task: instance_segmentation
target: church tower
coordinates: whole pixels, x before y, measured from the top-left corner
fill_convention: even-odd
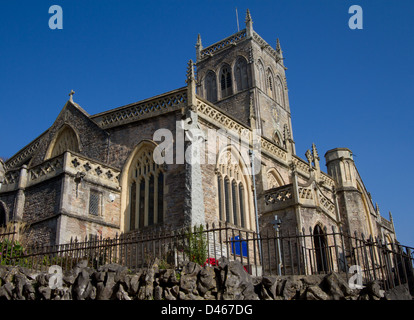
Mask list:
[[[285,148],[290,148],[289,152],[296,153],[292,135],[291,117],[283,56],[279,38],[274,49],[253,30],[253,22],[249,10],[247,10],[245,24],[246,28],[228,37],[203,49],[201,35],[198,36],[196,47],[197,87],[197,94],[209,102],[213,103],[225,112],[243,124],[255,129],[261,130],[261,136]]]

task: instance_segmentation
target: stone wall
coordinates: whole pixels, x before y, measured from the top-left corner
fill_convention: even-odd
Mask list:
[[[25,196],[24,208],[23,213],[23,221],[30,223],[49,217],[55,214],[59,211],[60,199],[61,194],[62,178],[61,176],[55,178],[42,183],[24,190]]]
[[[346,281],[336,273],[325,275],[302,276],[254,277],[247,274],[239,262],[222,259],[216,267],[207,266],[203,267],[188,261],[181,270],[167,269],[161,269],[157,261],[149,268],[131,274],[126,267],[114,264],[104,265],[95,270],[88,267],[86,261],[79,262],[72,270],[63,273],[62,284],[58,285],[56,274],[31,270],[20,267],[10,267],[0,266],[0,300],[402,300],[408,300],[412,299],[406,287],[402,286],[386,292],[381,289],[378,282],[369,282],[364,289],[351,289]]]

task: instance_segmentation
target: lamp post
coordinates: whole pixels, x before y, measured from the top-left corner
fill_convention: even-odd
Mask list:
[[[280,228],[282,221],[277,215],[275,215],[275,219],[271,222],[274,226],[275,231],[276,230],[277,243],[278,249],[277,247],[278,261],[278,275],[281,275],[281,266],[282,262],[281,259],[280,240]]]

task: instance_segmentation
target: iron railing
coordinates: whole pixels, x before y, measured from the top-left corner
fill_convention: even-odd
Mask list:
[[[15,246],[14,233],[0,234],[0,264],[27,267],[45,271],[52,265],[58,265],[65,270],[71,269],[81,260],[87,260],[89,266],[96,268],[107,263],[116,263],[126,266],[132,271],[151,265],[157,257],[160,268],[181,268],[184,261],[195,261],[202,265],[206,264],[215,265],[221,257],[226,257],[230,260],[239,260],[249,274],[257,276],[266,275],[295,275],[326,274],[333,271],[341,274],[349,281],[353,281],[355,273],[364,284],[373,280],[379,280],[385,290],[400,284],[408,284],[412,290],[414,286],[414,248],[403,246],[398,243],[387,243],[378,238],[365,238],[363,234],[353,235],[334,228],[330,231],[325,228],[316,232],[310,231],[283,232],[277,233],[272,229],[263,230],[259,238],[253,231],[239,229],[225,223],[207,225],[201,229],[185,229],[175,230],[161,229],[154,232],[142,232],[138,231],[122,234],[113,238],[105,238],[94,236],[80,240],[72,238],[69,243],[47,246],[41,244],[28,247]]]

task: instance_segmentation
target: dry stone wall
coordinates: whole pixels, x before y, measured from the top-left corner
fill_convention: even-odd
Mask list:
[[[151,267],[132,273],[125,267],[115,264],[104,265],[96,269],[89,268],[86,261],[81,261],[73,269],[62,274],[62,283],[58,285],[56,273],[50,272],[41,272],[20,267],[12,267],[0,266],[0,300],[395,300],[412,300],[407,288],[401,286],[393,290],[385,292],[380,287],[378,282],[369,282],[363,290],[351,289],[346,281],[337,274],[305,276],[253,277],[246,273],[240,262],[221,259],[218,266],[208,266],[202,267],[192,262],[187,262],[181,270],[169,269],[161,269],[157,260]]]

